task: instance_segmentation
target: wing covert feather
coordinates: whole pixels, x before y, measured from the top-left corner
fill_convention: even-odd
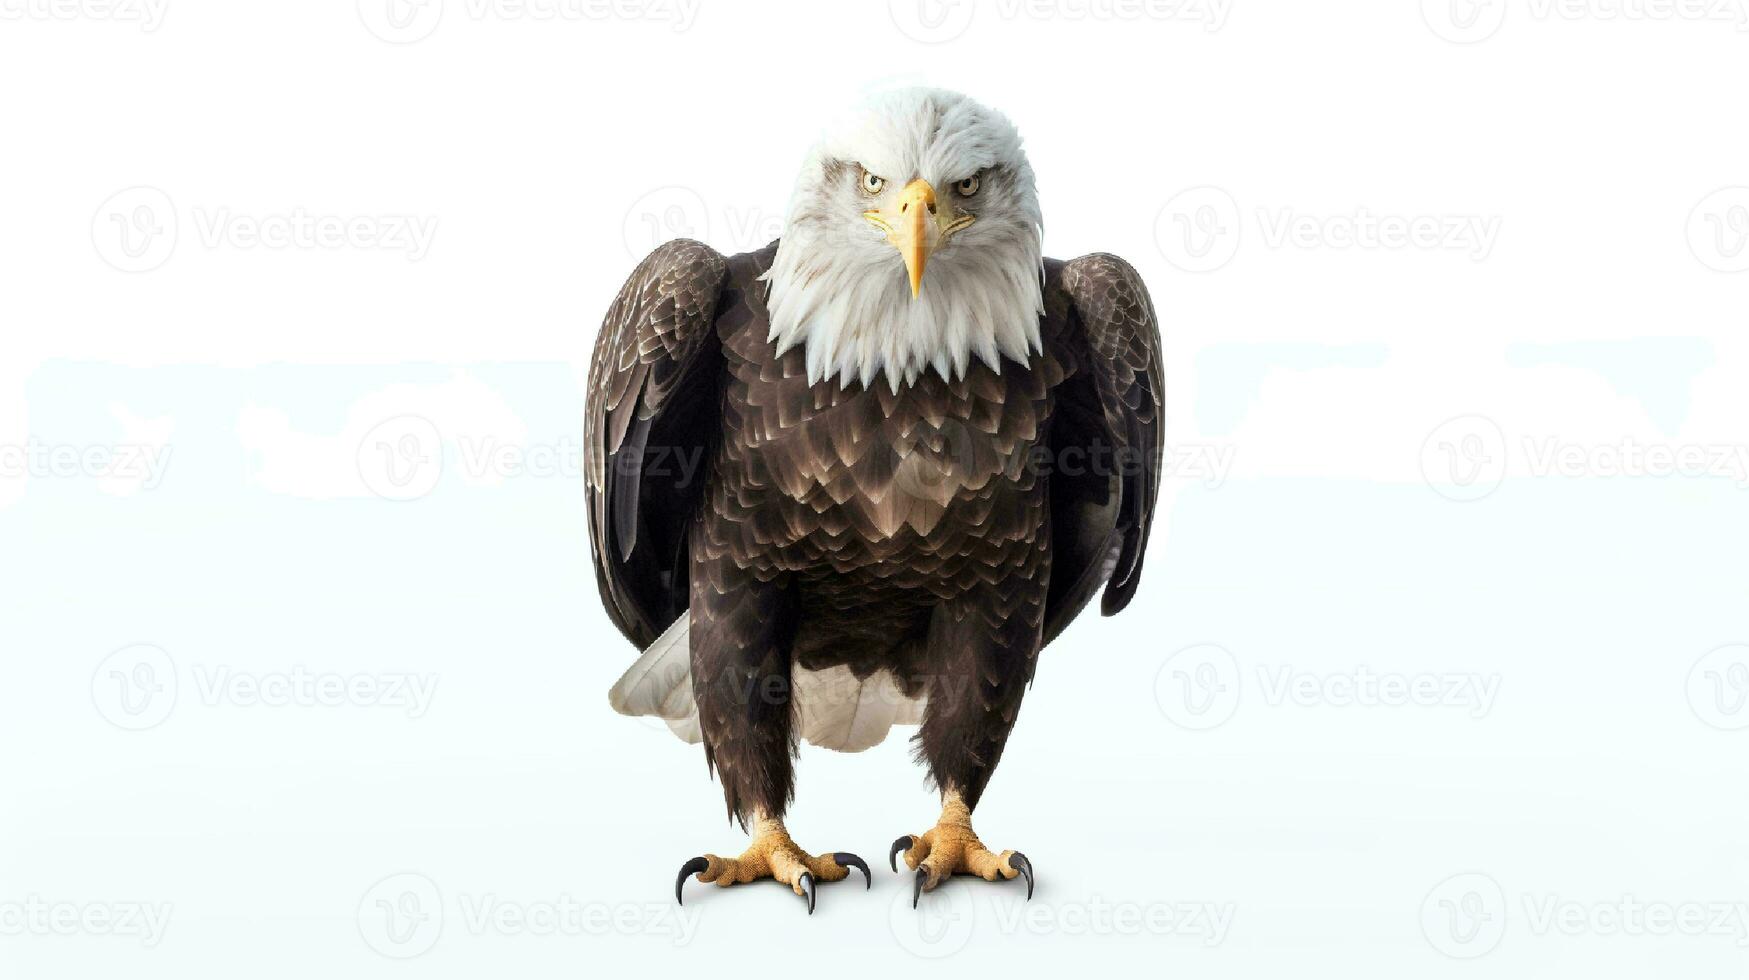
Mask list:
[[[1094,447],[1101,438],[1116,449],[1101,478],[1053,476],[1053,548],[1057,555],[1046,626],[1047,639],[1059,633],[1103,584],[1102,613],[1111,616],[1125,607],[1136,592],[1158,491],[1163,448],[1163,376],[1160,334],[1153,305],[1138,272],[1114,254],[1094,253],[1061,264],[1054,282],[1070,309],[1070,337],[1081,372],[1063,391],[1052,443],[1060,454],[1067,446]]]
[[[585,474],[593,558],[604,605],[623,634],[641,648],[649,646],[686,606],[685,535],[702,486],[713,435],[720,427],[721,350],[714,330],[715,313],[727,278],[727,260],[696,240],[676,240],[660,246],[639,264],[610,306],[592,355],[585,421]]]

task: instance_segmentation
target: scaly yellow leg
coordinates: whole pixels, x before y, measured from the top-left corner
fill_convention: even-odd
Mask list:
[[[896,858],[902,851],[908,867],[916,870],[913,899],[914,908],[923,890],[932,890],[945,878],[956,873],[976,875],[990,881],[1024,876],[1027,883],[1027,896],[1030,901],[1034,885],[1032,866],[1024,854],[1011,850],[993,854],[979,839],[971,826],[970,809],[956,791],[950,791],[944,795],[942,813],[935,827],[921,835],[900,837],[893,843],[889,855],[890,866],[896,871]]]
[[[699,881],[716,882],[720,887],[748,883],[761,878],[772,878],[791,886],[795,893],[807,899],[809,915],[813,913],[816,901],[815,883],[843,880],[848,876],[850,867],[857,867],[865,875],[865,889],[871,885],[869,868],[861,858],[849,852],[837,852],[811,856],[794,843],[780,819],[756,812],[753,822],[752,838],[747,849],[738,857],[726,858],[711,854],[693,858],[682,867],[675,885],[676,902],[682,904],[681,890],[687,876],[695,873]]]

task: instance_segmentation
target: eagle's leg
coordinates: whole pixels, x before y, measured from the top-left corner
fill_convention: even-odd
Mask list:
[[[929,656],[939,669],[930,679],[924,722],[917,738],[933,779],[942,792],[943,809],[935,827],[925,833],[898,838],[889,855],[890,864],[902,850],[908,867],[916,870],[913,900],[952,874],[972,874],[991,881],[1025,876],[1030,899],[1033,882],[1032,866],[1024,855],[1009,849],[996,854],[987,848],[972,829],[971,814],[996,766],[1014,724],[1041,643],[1046,574],[1036,567],[1023,579],[1004,582],[939,607],[932,618],[928,641]]]
[[[811,856],[792,841],[781,820],[793,793],[793,741],[790,689],[790,645],[795,632],[796,601],[786,582],[764,581],[729,561],[696,560],[693,567],[691,597],[692,679],[708,764],[722,781],[729,814],[745,827],[752,817],[751,840],[747,850],[734,859],[708,854],[687,861],[675,883],[677,902],[687,875],[723,886],[771,877],[788,885],[814,909],[817,882],[843,880],[854,866],[870,877],[864,860],[845,851]],[[711,553],[695,546],[694,555]]]
[[[750,844],[740,856],[730,859],[707,853],[684,865],[676,882],[676,900],[681,901],[680,890],[688,873],[696,873],[699,880],[724,886],[747,883],[763,878],[771,878],[789,885],[799,895],[807,899],[810,915],[814,909],[816,898],[815,887],[818,882],[842,880],[848,876],[850,867],[860,868],[865,878],[865,888],[871,886],[869,869],[861,857],[845,852],[811,855],[804,851],[790,838],[780,818],[755,813]]]
[[[916,871],[913,890],[913,907],[924,890],[932,889],[947,876],[958,873],[975,875],[990,881],[1025,876],[1029,900],[1033,889],[1033,870],[1026,856],[1014,850],[1004,850],[1000,854],[990,851],[977,836],[971,825],[970,808],[959,793],[950,790],[944,796],[943,810],[934,828],[920,835],[906,835],[893,843],[889,859],[896,871],[895,858],[902,853],[906,864]]]

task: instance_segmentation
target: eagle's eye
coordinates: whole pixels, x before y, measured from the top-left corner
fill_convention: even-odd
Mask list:
[[[878,194],[884,187],[886,182],[884,178],[875,175],[865,170],[862,174],[861,181],[861,188],[866,194],[873,195]]]
[[[963,197],[972,197],[978,192],[980,185],[980,181],[978,175],[973,175],[960,181],[955,185],[957,193]]]

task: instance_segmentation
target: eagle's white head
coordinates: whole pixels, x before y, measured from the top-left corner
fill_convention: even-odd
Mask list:
[[[831,125],[803,165],[773,265],[763,277],[769,282],[770,337],[781,351],[804,343],[809,380],[869,384],[882,373],[894,391],[932,369],[946,379],[964,376],[973,355],[997,371],[1004,356],[1023,364],[1041,345],[1038,320],[1042,309],[1042,222],[1032,173],[1016,130],[1006,117],[958,93],[914,87],[878,95]]]

